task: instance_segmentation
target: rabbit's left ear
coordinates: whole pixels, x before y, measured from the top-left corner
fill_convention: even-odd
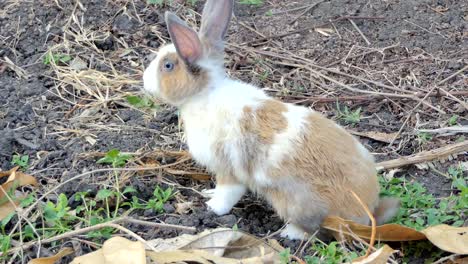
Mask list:
[[[233,4],[233,0],[207,0],[207,1],[203,10],[200,31],[200,37],[207,41],[210,44],[215,46],[222,45],[222,42],[227,31],[232,14]]]
[[[165,15],[165,19],[169,33],[170,37],[176,48],[177,52],[181,58],[185,60],[189,64],[193,63],[201,57],[202,53],[202,46],[197,33],[189,27],[178,17],[172,13],[166,11]]]

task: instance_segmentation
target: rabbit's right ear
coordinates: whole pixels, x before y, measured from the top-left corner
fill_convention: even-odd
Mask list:
[[[183,59],[190,64],[194,62],[201,57],[202,53],[202,46],[199,38],[197,33],[189,27],[178,17],[172,13],[166,11],[165,18],[169,34],[179,56]]]
[[[232,14],[233,4],[233,0],[207,0],[202,15],[202,20],[200,30],[200,37],[204,40],[208,42],[211,46],[220,47],[222,50],[222,42],[228,28],[229,24]]]

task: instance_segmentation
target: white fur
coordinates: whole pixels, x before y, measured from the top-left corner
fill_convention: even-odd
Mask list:
[[[212,198],[206,203],[210,210],[211,210],[218,215],[223,215],[229,213],[232,208],[242,197],[245,193],[247,189],[244,185],[224,185],[218,184],[214,190]]]
[[[233,166],[237,168],[243,168],[242,160],[244,160],[239,146],[242,136],[239,123],[242,116],[244,107],[249,106],[254,109],[259,106],[261,100],[267,99],[267,96],[260,90],[250,85],[229,79],[223,75],[213,75],[210,83],[210,87],[204,92],[190,99],[184,104],[180,108],[185,130],[188,145],[191,153],[195,160],[205,166],[214,173],[218,172],[221,168],[226,166],[221,158],[216,156],[214,152],[214,144],[221,140],[224,144],[225,153],[230,159]],[[248,177],[247,172],[240,169],[237,176],[242,180]]]
[[[308,235],[304,230],[297,226],[293,224],[287,224],[280,234],[281,237],[287,238],[293,240],[302,240],[308,237]]]
[[[145,70],[143,76],[144,85],[144,89],[149,93],[154,96],[161,96],[160,92],[159,81],[159,69],[157,68],[160,60],[168,54],[177,52],[175,47],[172,43],[171,45],[167,45],[161,48],[158,52],[157,56],[149,65]]]

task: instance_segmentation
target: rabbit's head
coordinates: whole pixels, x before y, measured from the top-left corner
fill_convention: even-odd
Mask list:
[[[211,87],[214,79],[224,78],[225,74],[223,64],[224,50],[223,39],[228,27],[232,12],[233,3],[232,0],[208,0],[203,10],[201,25],[199,33],[187,26],[187,24],[174,14],[169,12],[165,12],[165,19],[172,44],[163,46],[158,52],[157,56],[150,64],[144,72],[144,89],[151,94],[161,99],[167,103],[178,106],[182,104],[187,100]]]

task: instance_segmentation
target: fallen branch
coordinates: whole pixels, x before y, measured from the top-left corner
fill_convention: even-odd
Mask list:
[[[454,126],[450,127],[446,127],[437,129],[420,129],[416,131],[421,132],[433,134],[449,135],[453,135],[459,133],[468,133],[468,126]]]
[[[428,151],[425,151],[412,155],[378,163],[376,166],[378,171],[388,169],[396,168],[408,165],[416,164],[444,158],[450,155],[466,152],[468,152],[468,140],[463,142],[457,143]]]

